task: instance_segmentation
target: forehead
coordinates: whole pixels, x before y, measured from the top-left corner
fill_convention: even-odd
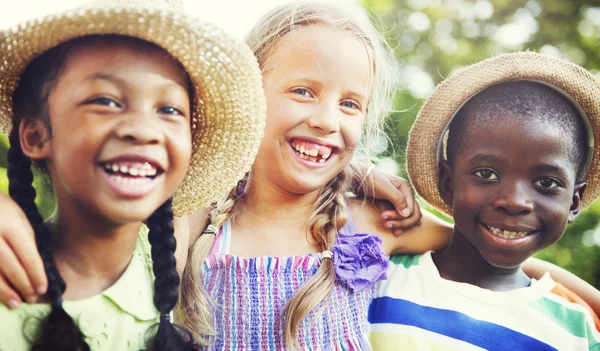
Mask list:
[[[499,116],[484,120],[475,120],[467,121],[463,131],[460,151],[456,153],[456,159],[465,159],[476,153],[491,154],[502,154],[504,158],[518,162],[524,166],[528,164],[536,164],[548,162],[561,164],[573,168],[570,161],[571,144],[559,126],[550,121],[546,122],[519,116]]]
[[[282,38],[276,45],[265,64],[264,71],[283,76],[298,75],[309,75],[314,79],[326,81],[335,81],[352,85],[367,85],[372,78],[373,68],[371,53],[363,41],[350,33],[327,25],[311,25],[298,27]]]
[[[92,38],[75,44],[69,49],[61,75],[85,75],[94,72],[101,72],[113,74],[126,73],[133,75],[140,74],[152,74],[173,81],[183,86],[187,86],[187,75],[178,63],[159,47],[152,44],[135,41],[129,38],[122,38],[116,37],[109,42],[101,38]]]

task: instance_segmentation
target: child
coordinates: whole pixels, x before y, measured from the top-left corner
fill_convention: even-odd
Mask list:
[[[180,332],[170,323],[170,314],[178,299],[179,277],[176,270],[173,212],[184,213],[206,206],[221,192],[236,183],[258,148],[264,121],[264,105],[259,72],[254,58],[246,46],[213,27],[170,8],[130,3],[121,5],[102,2],[24,23],[10,31],[0,33],[0,130],[10,134],[11,146],[8,157],[9,194],[19,204],[34,229],[37,244],[48,278],[48,290],[39,304],[24,303],[14,311],[0,305],[0,346],[1,350],[190,350],[198,348],[188,334]],[[44,223],[35,206],[31,162],[49,173],[56,193],[57,212],[51,223]],[[254,103],[242,105],[236,103],[240,97]],[[172,196],[183,181],[184,187]],[[186,35],[174,41],[183,31]],[[147,220],[148,230],[141,225]]]
[[[423,217],[423,224],[397,238],[387,234],[374,204],[355,201],[345,196],[352,175],[350,164],[356,149],[365,149],[390,107],[394,73],[394,59],[365,14],[355,5],[347,4],[347,9],[328,4],[295,4],[283,5],[268,14],[249,35],[248,41],[260,64],[267,103],[267,124],[261,146],[245,185],[233,190],[229,197],[218,202],[211,210],[212,234],[202,234],[192,249],[183,279],[181,305],[177,315],[186,326],[205,335],[209,345],[215,350],[279,350],[289,348],[321,350],[363,350],[369,348],[366,336],[366,314],[375,282],[384,277],[388,254],[397,249],[403,252],[419,252],[444,245],[448,237],[443,234],[445,228],[428,214]],[[206,306],[204,294],[211,303]],[[367,232],[382,234],[380,238]]]
[[[535,281],[525,275],[520,266],[528,257],[560,240],[567,224],[575,220],[581,209],[593,202],[600,192],[597,176],[600,165],[597,152],[600,140],[600,81],[582,68],[562,60],[528,52],[500,56],[480,62],[458,72],[439,85],[422,108],[411,130],[407,152],[409,173],[419,194],[432,205],[453,216],[455,225],[451,242],[444,250],[419,256],[397,256],[392,258],[387,281],[380,283],[369,310],[370,338],[374,350],[394,350],[399,343],[410,349],[511,350],[600,350],[600,322],[581,299],[546,275]]]

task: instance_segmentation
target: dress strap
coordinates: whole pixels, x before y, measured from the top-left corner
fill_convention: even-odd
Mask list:
[[[231,240],[231,223],[228,219],[222,226],[217,234],[214,242],[210,251],[210,254],[228,254],[230,250]]]

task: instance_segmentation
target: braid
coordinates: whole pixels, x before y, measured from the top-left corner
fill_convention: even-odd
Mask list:
[[[324,187],[316,204],[316,209],[309,222],[309,230],[320,251],[330,250],[333,246],[337,237],[337,233],[343,228],[348,219],[347,208],[344,195],[349,186],[350,170],[346,169],[336,176]],[[308,313],[320,305],[331,293],[336,278],[332,259],[324,259],[316,274],[308,281],[303,284],[287,303],[282,313],[285,318],[285,325],[284,332],[286,345],[292,348],[297,346],[296,336],[300,325]]]
[[[198,349],[190,332],[181,328],[177,328],[170,322],[170,313],[177,303],[178,298],[179,276],[176,269],[176,261],[175,257],[176,241],[174,234],[172,204],[173,200],[169,199],[151,215],[147,222],[149,230],[148,238],[151,245],[151,250],[155,280],[154,304],[160,313],[160,320],[152,348],[153,351],[180,350],[194,350]]]
[[[215,331],[212,326],[212,315],[210,305],[212,300],[204,286],[203,279],[203,265],[210,252],[216,237],[216,234],[202,234],[191,247],[186,266],[183,273],[183,283],[181,287],[180,294],[181,300],[175,311],[176,315],[176,319],[189,329],[200,335],[214,335]],[[211,225],[218,229],[228,220],[235,205],[236,198],[243,196],[245,184],[248,174],[229,194],[212,205],[210,211]],[[205,339],[200,342],[206,343]]]
[[[82,333],[72,319],[62,307],[62,295],[67,287],[59,273],[52,254],[52,240],[50,231],[46,226],[34,202],[36,192],[32,185],[33,176],[31,169],[31,160],[24,155],[20,146],[19,133],[19,123],[15,118],[10,136],[10,148],[8,154],[8,166],[9,190],[10,196],[15,200],[25,213],[34,230],[38,249],[43,262],[48,281],[48,294],[51,305],[51,311],[49,315],[42,323],[32,349],[36,351],[49,350],[67,350],[80,351],[89,350]]]

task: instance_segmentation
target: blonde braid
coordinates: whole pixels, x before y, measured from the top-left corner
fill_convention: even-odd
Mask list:
[[[337,234],[344,226],[348,219],[347,208],[344,195],[348,189],[351,177],[349,166],[329,182],[323,189],[316,203],[314,212],[309,221],[309,230],[320,251],[331,250],[337,238]],[[314,276],[308,281],[303,284],[287,303],[282,313],[285,318],[285,326],[284,333],[286,345],[293,349],[297,347],[297,333],[300,325],[309,312],[322,305],[323,301],[328,298],[333,288],[335,280],[335,273],[332,259],[323,259],[321,265]]]
[[[203,279],[203,268],[204,262],[208,256],[216,238],[216,234],[202,233],[189,250],[188,260],[182,276],[182,282],[179,294],[179,301],[174,311],[176,320],[181,324],[191,330],[201,343],[206,344],[206,340],[198,335],[214,335],[215,331],[212,326],[212,310],[210,306],[214,301],[208,294],[204,286]],[[230,217],[235,205],[237,186],[229,193],[227,197],[221,199],[211,206],[210,212],[211,224],[218,230]],[[245,182],[247,178],[247,176],[240,182]]]

